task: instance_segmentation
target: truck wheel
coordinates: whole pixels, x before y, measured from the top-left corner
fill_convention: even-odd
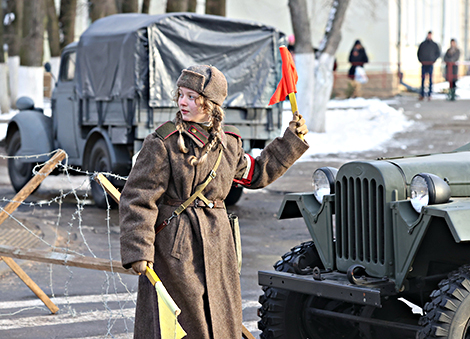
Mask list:
[[[452,339],[470,339],[470,265],[466,265],[451,273],[448,279],[442,280],[438,286],[439,288],[431,293],[431,301],[427,303],[424,308],[425,314],[420,320],[419,324],[423,327],[418,333],[416,338],[421,339],[431,338]]]
[[[239,200],[241,197],[243,192],[243,188],[241,187],[232,187],[228,195],[225,199],[225,205],[228,206],[232,206],[236,204]]]
[[[99,172],[111,172],[111,161],[108,149],[106,143],[102,138],[94,144],[90,154],[90,158],[88,168],[90,171]],[[110,205],[110,207],[116,207],[117,205],[111,197],[109,197],[100,184],[93,180],[90,181],[91,191],[95,204],[99,208],[104,209],[108,208],[108,202]]]
[[[258,309],[258,315],[261,319],[258,323],[258,328],[262,331],[260,339],[272,339],[276,338],[289,339],[329,339],[346,338],[353,339],[358,338],[359,332],[353,324],[332,320],[325,318],[317,319],[308,310],[312,308],[321,309],[351,314],[356,314],[360,311],[360,307],[350,304],[272,287],[263,287],[264,294],[260,296],[259,301],[262,306]],[[287,253],[273,266],[278,271],[302,274],[310,274],[315,267],[323,268],[320,258],[313,242],[307,242],[293,248]]]
[[[8,170],[11,183],[16,192],[20,191],[24,186],[33,176],[32,171],[36,163],[21,162],[20,159],[8,158]],[[19,131],[16,131],[12,136],[8,145],[7,152],[8,156],[15,156],[18,152],[21,147],[21,136]]]

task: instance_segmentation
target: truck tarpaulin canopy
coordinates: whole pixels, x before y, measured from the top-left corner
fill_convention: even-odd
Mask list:
[[[193,65],[202,64],[213,65],[223,72],[228,82],[228,96],[223,105],[230,107],[266,107],[281,77],[281,67],[278,47],[285,42],[285,35],[275,28],[248,21],[234,20],[217,16],[188,13],[172,13],[160,15],[134,14],[119,14],[96,20],[81,36],[78,47],[76,72],[77,90],[80,97],[104,101],[119,99],[131,99],[137,96],[148,99],[150,107],[172,107],[176,80],[183,69]]]

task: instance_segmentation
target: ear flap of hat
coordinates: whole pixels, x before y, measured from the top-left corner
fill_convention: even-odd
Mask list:
[[[177,81],[177,86],[180,87],[185,87],[193,90],[197,92],[198,93],[203,93],[205,80],[205,76],[199,73],[190,70],[184,69],[181,74]]]
[[[216,67],[210,66],[211,75],[208,82],[205,87],[203,93],[206,96],[211,100],[220,105],[222,105],[227,95],[227,82],[225,77]]]

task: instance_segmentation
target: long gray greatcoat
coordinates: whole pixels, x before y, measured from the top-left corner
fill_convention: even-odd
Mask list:
[[[201,149],[208,140],[209,134],[199,124],[185,122],[184,141],[190,152],[183,154],[177,146],[178,131],[162,138],[155,131],[145,139],[142,149],[123,189],[120,202],[121,252],[123,266],[129,268],[133,262],[144,260],[154,262],[155,271],[182,312],[178,318],[184,330],[188,333],[187,338],[202,339],[220,339],[241,338],[242,316],[240,284],[234,242],[226,210],[222,208],[189,207],[155,237],[154,227],[170,216],[176,207],[163,204],[168,199],[187,200],[197,185],[204,181],[216,162],[218,150],[211,151],[207,161],[195,167],[189,164],[187,160],[190,155],[200,156]],[[262,188],[278,178],[307,150],[308,145],[297,137],[291,130],[287,129],[283,137],[276,139],[266,147],[254,161],[254,169],[252,181],[248,188]],[[228,195],[234,179],[240,179],[249,172],[249,157],[245,156],[242,146],[242,140],[235,134],[223,133],[223,157],[214,180],[206,187],[203,193],[210,200],[222,200]],[[137,302],[134,338],[160,338],[157,303],[154,289],[145,276],[140,276]]]

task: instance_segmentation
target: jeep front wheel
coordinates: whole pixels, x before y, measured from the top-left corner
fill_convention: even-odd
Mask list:
[[[261,319],[258,323],[258,328],[262,331],[260,339],[327,339],[348,338],[352,339],[359,338],[359,331],[352,323],[337,321],[333,319],[319,318],[314,316],[310,310],[319,309],[357,315],[362,308],[352,304],[336,301],[277,288],[265,286],[263,288],[264,294],[260,296],[259,301],[262,306],[258,309],[258,315]],[[310,275],[315,267],[324,268],[314,243],[310,241],[294,247],[279,260],[274,266],[277,271],[288,272],[303,275]]]
[[[445,339],[470,339],[470,265],[465,265],[458,270],[451,273],[447,279],[441,281],[438,286],[439,288],[431,293],[431,301],[425,304],[424,311],[427,313],[419,320],[422,327],[415,338],[420,339],[436,338]]]

